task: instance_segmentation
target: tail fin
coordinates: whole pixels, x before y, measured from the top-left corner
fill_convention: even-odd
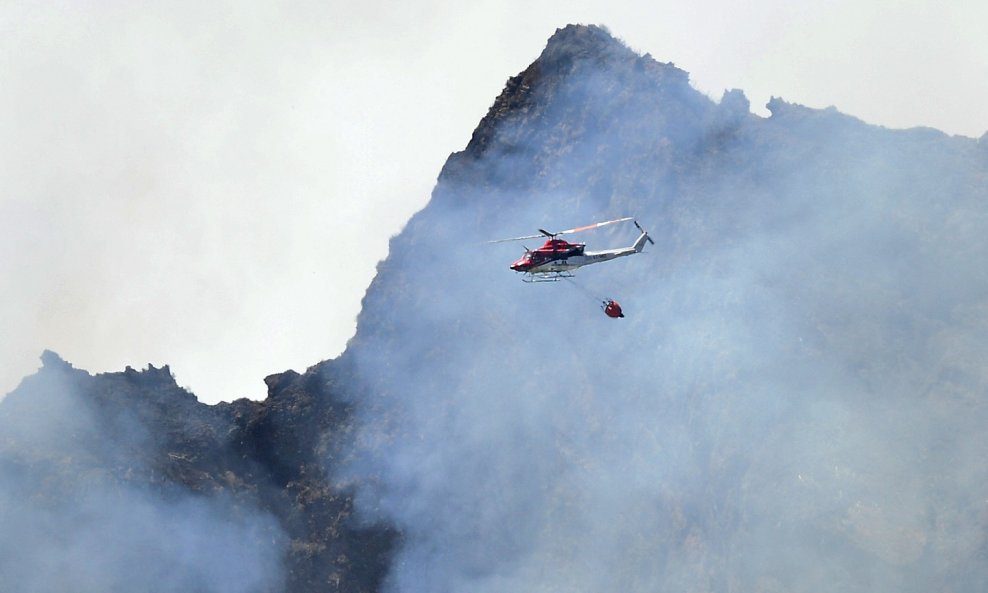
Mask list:
[[[648,234],[640,225],[636,220],[634,225],[640,230],[642,234],[636,241],[634,245],[634,250],[639,253],[643,251],[644,245],[646,241],[654,245],[654,241]]]

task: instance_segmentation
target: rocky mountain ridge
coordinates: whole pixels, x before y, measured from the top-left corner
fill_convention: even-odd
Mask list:
[[[158,504],[162,501],[188,498],[219,501],[223,508],[211,511],[234,521],[247,520],[255,513],[273,518],[251,536],[254,541],[228,543],[234,550],[206,550],[211,554],[233,553],[231,570],[239,570],[235,548],[256,546],[272,554],[276,575],[253,582],[247,590],[377,591],[396,533],[384,527],[352,525],[352,493],[334,485],[327,473],[328,440],[347,422],[348,407],[335,399],[334,386],[317,370],[303,376],[292,371],[267,377],[268,397],[262,401],[241,400],[213,405],[200,404],[195,396],[176,384],[168,366],[93,375],[73,367],[52,352],[44,352],[42,368],[5,399],[0,409],[4,478],[0,487],[15,485],[21,493],[6,491],[5,496],[24,496],[17,505],[29,505],[32,513],[74,514],[64,510],[90,491],[107,498],[106,490],[127,493],[125,498]],[[168,584],[133,577],[122,580],[128,586],[139,583],[151,590],[171,590]],[[56,526],[71,533],[74,526]],[[5,562],[17,561],[14,553]]]
[[[773,99],[770,118],[754,117],[742,92],[729,91],[716,103],[689,86],[687,72],[634,53],[600,27],[570,26],[557,31],[538,60],[507,83],[463,151],[450,155],[429,204],[393,241],[364,300],[357,333],[340,359],[266,378],[268,399],[206,406],[175,384],[168,367],[90,375],[45,352],[42,369],[0,403],[0,516],[0,590],[162,591],[597,590],[767,591],[973,591],[988,585],[981,559],[988,531],[981,500],[988,478],[982,464],[985,376],[988,276],[978,263],[987,249],[988,155],[981,143],[924,130],[888,131],[832,110],[815,110]],[[484,240],[628,215],[636,216],[658,243],[633,259],[582,270],[572,286],[524,286],[506,267],[520,248],[476,246]],[[614,323],[595,310],[603,294],[621,299],[629,318]],[[628,240],[627,230],[616,229],[586,239],[611,246]]]

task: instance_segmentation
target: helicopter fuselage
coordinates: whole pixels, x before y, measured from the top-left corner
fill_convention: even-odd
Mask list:
[[[510,266],[512,270],[536,276],[550,277],[557,274],[569,272],[580,267],[594,263],[598,263],[641,252],[645,243],[650,237],[643,231],[634,244],[629,247],[593,252],[585,252],[585,244],[573,243],[558,239],[551,239],[538,249],[526,252],[524,256]]]

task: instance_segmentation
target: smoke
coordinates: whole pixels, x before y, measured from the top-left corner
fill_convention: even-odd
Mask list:
[[[0,417],[0,589],[13,593],[72,591],[100,593],[134,591],[236,593],[280,591],[284,585],[283,559],[288,541],[275,518],[224,492],[194,493],[156,475],[148,460],[167,455],[131,410],[102,410],[91,392],[98,379],[75,369],[48,353],[45,368],[27,380],[3,402]]]
[[[988,583],[982,558],[986,545],[984,398],[988,278],[978,262],[986,251],[985,158],[976,143],[921,130],[891,133],[833,111],[815,111],[773,100],[771,119],[754,118],[735,92],[718,106],[688,88],[685,73],[611,45],[592,52],[564,33],[549,45],[532,86],[485,138],[484,151],[453,155],[428,206],[391,242],[391,254],[365,297],[358,333],[343,356],[362,383],[353,400],[359,423],[350,465],[340,472],[360,486],[357,503],[364,519],[396,522],[405,538],[388,580],[391,591],[881,591],[980,590]],[[525,285],[506,268],[522,249],[481,242],[544,228],[560,229],[623,215],[636,216],[658,243],[641,255],[579,270],[576,281],[589,292],[617,298],[629,317],[609,320],[586,295],[564,284]],[[579,237],[595,249],[631,244],[636,234],[632,226]]]
[[[4,477],[1,520],[5,533],[0,539],[0,578],[6,591],[18,592],[79,591],[87,592],[126,591],[157,591],[166,592],[197,591],[222,593],[279,591],[281,582],[279,549],[268,537],[278,529],[270,517],[236,517],[226,506],[227,501],[181,495],[174,500],[163,499],[139,487],[105,489],[88,487],[73,495],[70,502],[52,505],[19,499],[19,486]]]

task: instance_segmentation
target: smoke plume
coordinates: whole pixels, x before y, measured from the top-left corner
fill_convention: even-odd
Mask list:
[[[113,377],[95,378],[46,352],[45,367],[6,398],[0,411],[0,590],[13,593],[68,591],[99,593],[145,591],[163,592],[256,593],[282,590],[284,578],[282,563],[288,541],[276,519],[245,501],[220,492],[194,492],[177,484],[173,476],[159,475],[147,461],[171,455],[158,440],[160,433],[143,423],[140,410],[163,403],[119,400],[132,394],[133,382],[157,381],[156,375],[168,375],[167,370],[123,373]],[[155,387],[166,393],[162,401],[176,401],[171,377]],[[154,391],[139,393],[149,399]]]
[[[632,52],[597,27],[569,27],[556,33],[537,62],[509,82],[463,152],[450,157],[429,204],[396,239],[363,303],[358,332],[343,358],[360,380],[352,399],[359,422],[345,476],[359,486],[358,505],[364,519],[393,521],[405,535],[388,581],[391,592],[581,591],[973,591],[988,585],[983,555],[986,548],[985,372],[988,278],[980,262],[987,251],[986,154],[977,142],[925,130],[887,131],[832,110],[812,110],[774,99],[771,118],[755,118],[738,90],[715,103],[691,89],[686,72]],[[619,217],[635,216],[657,242],[640,255],[582,269],[570,283],[527,285],[506,268],[523,246],[483,241]],[[594,249],[630,245],[638,233],[630,225],[576,238]],[[602,295],[620,300],[628,318],[608,319],[596,308]]]

